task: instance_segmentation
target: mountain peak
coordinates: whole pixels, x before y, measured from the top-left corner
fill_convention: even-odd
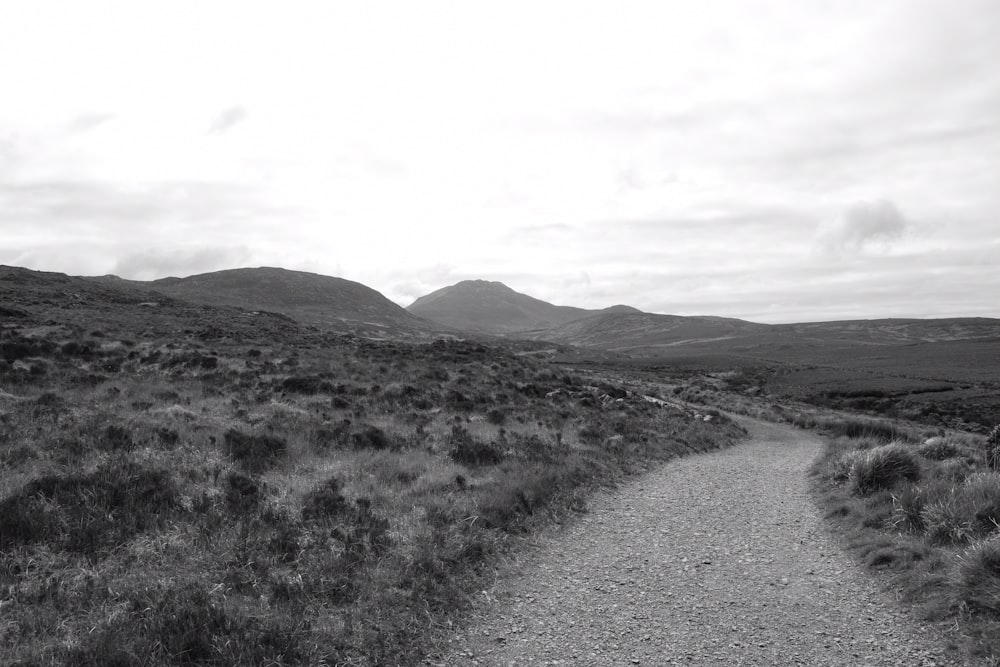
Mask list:
[[[558,306],[518,292],[500,282],[483,280],[465,280],[458,283],[439,289],[414,301],[407,309],[410,313],[460,330],[503,334],[543,329],[606,312],[640,313],[637,309],[626,306],[615,306],[607,310],[593,310],[564,306]]]

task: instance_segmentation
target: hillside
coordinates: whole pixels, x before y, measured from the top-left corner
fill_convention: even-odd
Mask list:
[[[521,353],[510,340],[494,346],[472,341],[373,340],[303,326],[284,315],[182,301],[132,283],[0,267],[0,575],[4,626],[0,665],[275,665],[424,665],[470,616],[478,593],[494,585],[498,568],[550,527],[574,516],[592,494],[679,456],[729,446],[742,434],[732,421],[646,399],[653,389],[607,371],[577,371],[547,364],[543,355]]]
[[[1000,320],[989,318],[943,318],[939,319],[883,319],[818,322],[775,325],[774,330],[781,333],[789,333],[806,338],[812,337],[823,340],[847,340],[880,344],[899,344],[988,339],[1000,339]]]
[[[637,309],[620,305],[601,310],[594,310],[565,306],[559,306],[515,291],[502,283],[482,280],[468,280],[443,288],[419,298],[406,309],[409,313],[462,331],[497,334],[508,334],[540,329],[545,329],[579,319],[606,313],[640,313]]]
[[[339,278],[278,268],[261,267],[226,270],[180,278],[166,278],[146,283],[136,283],[173,297],[203,304],[233,306],[253,311],[266,311],[282,313],[302,323],[335,330],[350,330],[360,333],[376,333],[380,330],[390,333],[432,332],[441,329],[411,314],[376,291],[362,284]]]
[[[770,326],[737,319],[701,316],[690,317],[636,312],[610,312],[579,319],[554,327],[524,334],[534,339],[586,347],[595,347],[617,351],[643,349],[654,350],[658,348],[679,346],[696,343],[708,343],[737,339],[742,336],[766,332]]]

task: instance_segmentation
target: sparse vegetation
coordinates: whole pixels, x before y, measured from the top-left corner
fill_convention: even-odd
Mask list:
[[[0,298],[16,316],[0,324],[0,664],[72,664],[351,665],[417,664],[448,622],[459,622],[500,557],[568,511],[582,509],[589,493],[672,457],[724,446],[741,435],[731,421],[649,404],[611,372],[578,371],[477,342],[372,340],[302,327],[285,318],[194,305],[81,282],[71,308],[63,308],[63,283],[27,283],[0,270]]]

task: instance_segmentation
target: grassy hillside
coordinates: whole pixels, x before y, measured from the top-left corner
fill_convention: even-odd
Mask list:
[[[526,336],[538,340],[547,340],[572,345],[605,349],[613,351],[627,351],[637,355],[655,355],[660,349],[699,344],[717,343],[768,330],[769,326],[736,319],[716,317],[688,317],[635,312],[621,312],[615,311],[580,319],[542,330],[529,332]]]
[[[0,278],[0,664],[64,664],[365,665],[418,663],[446,623],[460,622],[469,600],[491,575],[495,559],[567,512],[582,509],[589,491],[677,455],[725,446],[740,435],[735,425],[652,403],[612,378],[551,367],[528,354],[456,340],[420,344],[343,336],[302,327],[288,318],[185,303],[139,290],[9,269]]]
[[[413,316],[378,292],[360,283],[334,277],[277,268],[262,267],[220,271],[181,278],[168,278],[134,285],[190,302],[221,306],[233,306],[252,311],[266,311],[284,314],[300,322],[329,330],[390,337],[405,335],[418,336],[443,329],[421,318]]]

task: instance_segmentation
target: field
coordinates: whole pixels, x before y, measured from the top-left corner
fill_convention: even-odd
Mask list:
[[[706,388],[725,389],[778,402],[802,402],[817,406],[914,421],[925,425],[984,433],[1000,419],[1000,340],[984,339],[891,345],[816,346],[805,344],[777,346],[763,344],[742,350],[712,350],[711,346],[657,353],[652,356],[635,355],[633,359],[605,362],[646,374],[690,378]]]
[[[732,444],[741,430],[724,418],[659,406],[611,374],[552,366],[543,351],[451,340],[426,343],[374,341],[303,327],[283,316],[188,304],[143,291],[10,270],[0,276],[0,593],[0,664],[414,665],[452,623],[461,623],[471,597],[494,576],[495,564],[539,530],[585,507],[588,492],[673,457]]]

